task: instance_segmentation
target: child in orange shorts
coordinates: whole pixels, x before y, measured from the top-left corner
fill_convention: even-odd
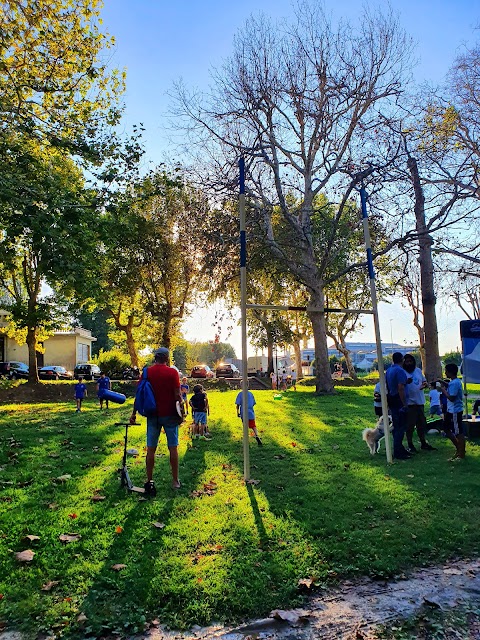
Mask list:
[[[258,445],[262,447],[263,443],[258,434],[256,426],[255,417],[254,406],[256,403],[255,399],[251,391],[248,391],[247,399],[248,409],[248,417],[249,427],[252,431]],[[242,409],[242,401],[243,393],[244,392],[240,391],[237,396],[235,402],[236,407],[237,411],[237,417],[243,418]]]

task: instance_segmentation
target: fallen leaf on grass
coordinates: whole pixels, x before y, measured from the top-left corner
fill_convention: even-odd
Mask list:
[[[77,623],[81,624],[87,621],[88,618],[87,617],[84,613],[80,613],[78,617],[77,618]]]
[[[54,481],[61,482],[65,482],[71,479],[72,476],[69,474],[64,474],[54,479]]]
[[[97,502],[102,501],[106,499],[106,496],[100,495],[101,494],[96,494],[91,497],[91,499],[92,501]]]
[[[413,478],[415,477],[414,474],[407,474],[408,479],[409,478]]]
[[[123,532],[123,528],[121,526],[117,526],[115,530],[116,533],[119,534]]]
[[[58,508],[58,503],[49,503],[48,508],[54,510]]]
[[[35,556],[35,552],[31,550],[26,550],[21,552],[17,552],[15,555],[16,560],[20,562],[31,562]]]
[[[280,460],[285,458],[286,456],[282,454],[278,455],[276,455],[275,454],[274,459],[276,459]]]
[[[78,515],[75,513],[72,513],[68,514],[68,516],[69,518],[74,519],[78,518]]]
[[[152,523],[155,528],[160,529],[164,528],[166,525],[164,523],[160,522],[156,522]]]
[[[4,597],[4,594],[1,594],[0,592],[0,599],[1,601]]]
[[[297,445],[297,443],[296,442],[292,442],[290,443],[292,447],[296,447]]]
[[[42,586],[41,591],[48,592],[52,590],[53,588],[59,584],[59,581],[49,581]]]
[[[34,542],[40,540],[40,537],[35,535],[31,535],[29,534],[25,536],[24,536],[23,540],[25,541]]]
[[[16,485],[17,488],[24,488],[30,486],[35,481],[32,479],[29,480],[20,482],[19,481]]]
[[[252,485],[258,485],[260,482],[260,480],[251,479],[244,482],[247,484]]]
[[[412,533],[411,536],[412,539],[416,539],[418,537],[416,535]]]
[[[115,564],[113,565],[112,565],[111,569],[115,571],[120,571],[128,566],[124,564]]]
[[[82,536],[79,534],[62,534],[59,536],[59,540],[67,544],[68,543],[74,542],[80,540]]]

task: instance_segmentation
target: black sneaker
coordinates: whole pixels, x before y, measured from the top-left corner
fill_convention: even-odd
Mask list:
[[[406,460],[411,458],[413,456],[407,452],[402,452],[397,455],[394,455],[393,457],[398,460]]]
[[[413,445],[408,445],[408,447],[406,449],[407,453],[413,454],[418,452],[417,448],[412,444]]]
[[[261,437],[256,436],[255,438],[257,442],[257,443],[259,446],[263,446],[263,443],[261,439],[259,438]]]
[[[144,486],[145,494],[152,497],[155,497],[157,493],[155,485],[153,481],[149,481],[144,484]]]
[[[431,450],[429,451],[438,450],[430,444],[426,442],[421,444],[421,449],[424,450]]]

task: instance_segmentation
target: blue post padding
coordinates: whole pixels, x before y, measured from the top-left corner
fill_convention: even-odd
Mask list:
[[[241,157],[238,162],[239,168],[239,182],[240,194],[244,194],[245,192],[245,161],[243,157]]]
[[[367,208],[366,203],[367,198],[365,189],[363,186],[360,190],[361,203],[362,217],[363,219],[368,218]]]
[[[240,267],[246,267],[246,232],[241,230],[240,235]]]
[[[369,277],[371,280],[375,279],[375,274],[373,265],[372,252],[371,248],[367,248],[367,261],[368,267]]]
[[[97,395],[100,399],[107,400],[111,402],[119,404],[123,404],[127,397],[123,394],[106,389]]]

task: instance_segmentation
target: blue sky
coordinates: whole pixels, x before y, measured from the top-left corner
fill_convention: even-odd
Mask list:
[[[220,65],[231,52],[234,34],[251,14],[262,12],[274,18],[287,17],[292,14],[292,3],[288,0],[245,0],[240,3],[216,0],[167,2],[163,0],[106,0],[102,16],[105,28],[117,39],[111,62],[113,66],[127,69],[126,111],[124,121],[127,130],[133,123],[145,124],[146,160],[155,164],[165,159],[168,152],[168,94],[174,81],[182,78],[187,85],[201,89],[208,86],[210,68]],[[391,6],[399,15],[402,25],[416,43],[416,56],[411,61],[416,82],[441,83],[451,63],[463,46],[480,38],[480,32],[474,28],[480,25],[480,0],[439,0],[435,2],[423,0],[392,0]],[[398,303],[381,308],[382,339],[389,343],[391,325],[397,342],[416,341],[409,312],[404,312]],[[459,346],[458,323],[460,317],[451,309],[439,308],[440,349],[445,351]],[[358,18],[362,3],[351,0],[329,1],[325,3],[326,11],[336,17],[343,16],[353,22]],[[201,312],[193,323],[186,323],[187,337],[192,337],[194,329],[198,339],[213,339],[212,314]],[[369,326],[358,339],[373,339],[373,329]],[[238,337],[233,337],[232,342],[237,347]],[[386,6],[371,2],[370,7]]]

